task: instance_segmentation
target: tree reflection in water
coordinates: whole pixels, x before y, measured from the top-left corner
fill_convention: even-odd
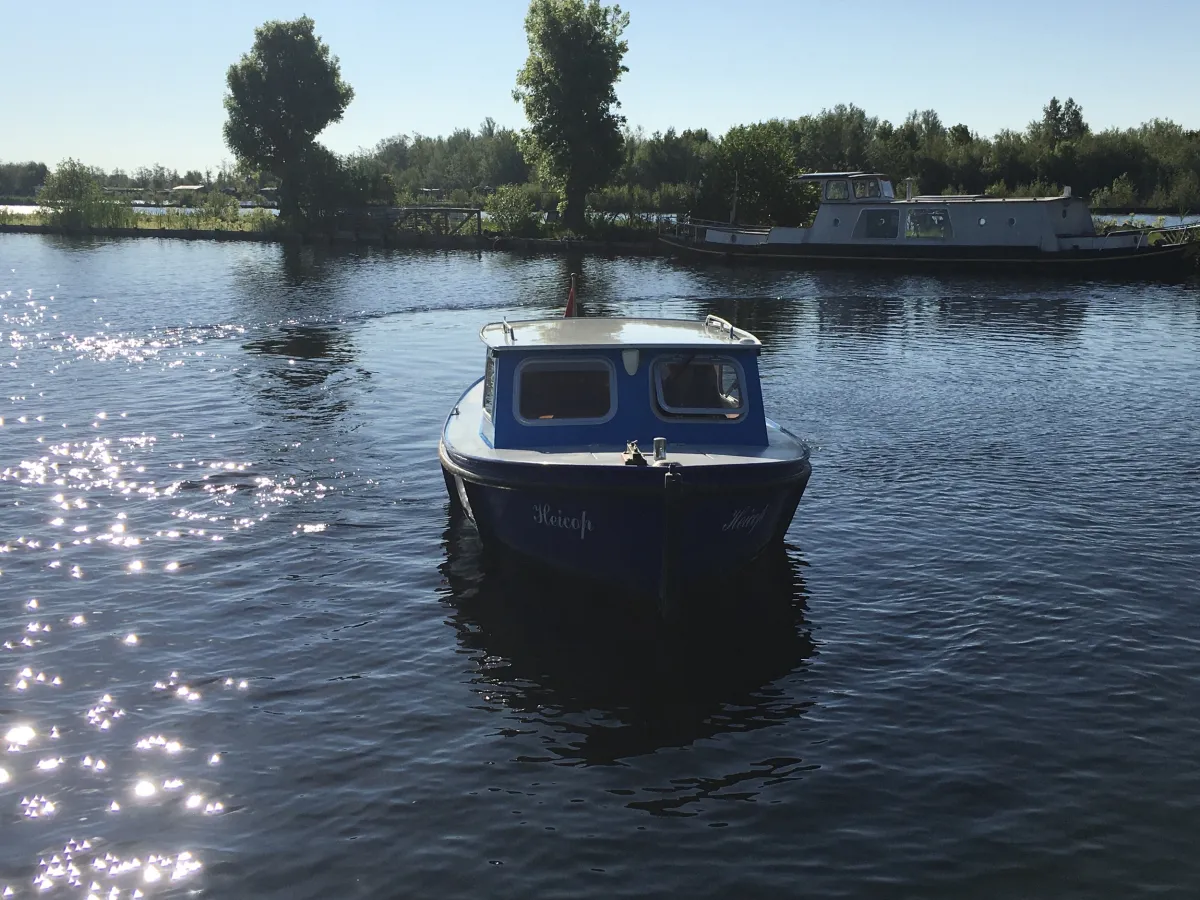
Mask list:
[[[265,402],[264,410],[274,417],[303,420],[313,424],[331,424],[349,411],[351,393],[340,389],[343,382],[358,380],[368,374],[354,366],[358,352],[350,326],[340,321],[345,304],[333,288],[338,282],[335,270],[340,262],[311,249],[285,245],[278,267],[247,267],[236,274],[242,306],[250,313],[250,318],[260,322],[261,336],[243,344],[252,364],[242,377],[253,383],[255,396]]]
[[[691,612],[684,624],[669,630],[658,626],[651,604],[484,552],[473,525],[453,513],[444,537],[443,591],[459,641],[472,657],[471,683],[484,708],[506,715],[512,722],[499,733],[508,737],[533,736],[534,753],[519,755],[515,761],[567,765],[623,765],[664,748],[682,748],[719,734],[777,727],[802,715],[812,702],[794,694],[787,678],[803,668],[816,651],[804,620],[806,590],[801,572],[804,563],[797,548],[781,548],[758,565],[689,599]],[[759,788],[798,776],[809,767],[794,757],[762,759],[761,754],[737,772],[710,777],[671,778],[669,785],[612,791],[629,797],[628,806],[671,815],[701,797]]]

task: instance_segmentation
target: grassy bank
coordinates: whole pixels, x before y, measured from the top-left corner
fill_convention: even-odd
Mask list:
[[[621,255],[657,255],[663,250],[657,241],[633,241],[523,237],[503,237],[487,234],[443,234],[405,229],[342,229],[301,232],[277,227],[259,230],[199,227],[202,220],[195,218],[184,228],[152,227],[125,227],[105,225],[77,227],[31,221],[34,217],[8,217],[19,222],[6,221],[0,214],[0,234],[38,234],[88,238],[154,238],[308,244],[318,246],[370,246],[404,250],[448,250],[491,251],[531,255],[562,254],[584,254],[610,257]]]
[[[81,227],[115,227],[148,231],[185,230],[249,232],[273,233],[278,227],[277,217],[264,210],[255,210],[247,214],[221,215],[200,209],[167,210],[161,213],[139,213],[130,209],[130,215],[122,215],[119,222],[96,222],[84,221]],[[0,210],[0,224],[60,227],[64,224],[52,210],[23,214]]]

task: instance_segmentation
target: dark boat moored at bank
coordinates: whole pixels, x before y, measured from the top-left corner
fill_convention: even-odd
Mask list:
[[[446,422],[438,451],[451,498],[477,526],[485,546],[655,599],[666,617],[676,614],[687,586],[747,564],[783,539],[811,473],[806,445],[765,416],[758,371],[759,339],[712,315],[702,322],[625,318],[567,318],[491,324],[480,331],[487,350],[485,375],[461,396]]]
[[[896,197],[892,184],[885,176],[867,172],[808,173],[797,180],[817,184],[822,202],[809,227],[766,227],[740,226],[683,218],[660,236],[662,242],[687,256],[810,267],[857,266],[950,270],[958,269],[1036,271],[1072,276],[1178,277],[1193,268],[1187,250],[1199,247],[1200,225],[1098,232],[1087,204],[1066,190],[1061,197],[1001,198],[978,195]]]

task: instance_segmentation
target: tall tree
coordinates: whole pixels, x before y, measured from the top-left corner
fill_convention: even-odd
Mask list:
[[[797,171],[786,122],[773,121],[731,128],[720,141],[701,190],[700,209],[703,214],[716,219],[762,224],[801,225],[814,207],[813,197],[796,182]]]
[[[330,48],[314,34],[314,21],[306,16],[289,22],[269,21],[256,29],[253,48],[226,72],[228,91],[224,103],[229,117],[224,126],[224,140],[239,160],[272,173],[280,180],[280,212],[293,217],[299,212],[300,191],[306,180],[305,167],[310,163],[323,171],[329,164],[325,153],[315,149],[314,138],[331,123],[339,121],[355,93],[341,78],[339,58],[330,54]]]
[[[598,0],[531,0],[525,24],[529,47],[528,60],[518,74],[514,98],[522,103],[530,126],[522,135],[522,149],[544,179],[560,189],[566,201],[562,223],[578,232],[584,225],[587,192],[606,183],[621,164],[623,117],[613,111],[620,106],[614,86],[626,69],[622,62],[628,47],[622,36],[630,17],[617,6],[602,6]]]
[[[1069,97],[1064,105],[1056,97],[1052,97],[1050,102],[1043,108],[1043,115],[1040,122],[1031,123],[1030,133],[1039,137],[1052,148],[1057,146],[1061,141],[1078,139],[1090,131],[1089,127],[1083,117],[1082,107]]]

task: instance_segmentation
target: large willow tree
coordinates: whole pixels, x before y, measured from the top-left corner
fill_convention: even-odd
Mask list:
[[[325,155],[315,150],[315,137],[331,123],[340,120],[355,92],[341,78],[339,60],[314,33],[314,21],[307,16],[291,21],[269,21],[256,29],[253,48],[227,71],[228,92],[224,102],[228,117],[223,129],[226,143],[240,161],[270,172],[280,179],[280,209],[286,217],[298,215],[310,158]]]
[[[608,182],[622,162],[622,126],[626,119],[613,111],[620,106],[614,86],[627,68],[621,63],[628,48],[622,36],[630,17],[617,6],[605,7],[597,0],[531,0],[525,23],[530,55],[518,75],[514,98],[522,103],[530,126],[522,134],[522,149],[541,177],[559,188],[565,200],[563,223],[576,232],[585,226],[586,194]]]

